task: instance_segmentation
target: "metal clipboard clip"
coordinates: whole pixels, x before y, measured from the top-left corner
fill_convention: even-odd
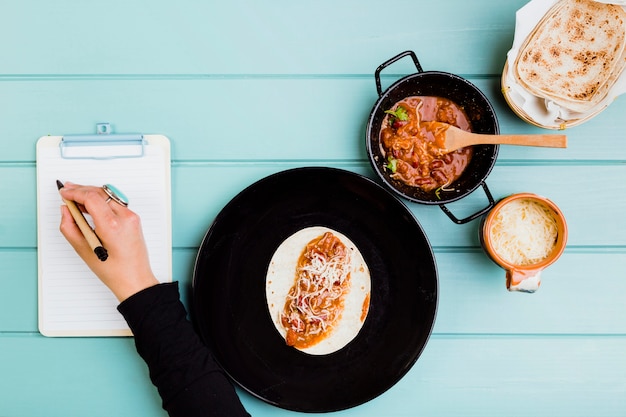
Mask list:
[[[146,142],[142,134],[112,134],[110,124],[108,123],[98,123],[96,126],[96,134],[76,134],[64,135],[61,139],[59,147],[60,147],[61,157],[65,159],[104,159],[127,158],[139,158],[144,156],[144,149]]]

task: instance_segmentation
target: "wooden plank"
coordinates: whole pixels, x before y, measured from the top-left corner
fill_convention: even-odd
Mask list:
[[[165,0],[129,3],[123,0],[108,0],[106,9],[96,10],[88,4],[71,0],[59,0],[53,4],[32,0],[5,3],[0,21],[0,37],[13,40],[0,44],[0,54],[3,58],[2,74],[197,74],[369,74],[382,62],[404,49],[417,49],[425,69],[451,70],[462,73],[499,73],[513,38],[515,11],[526,2],[521,0],[494,3],[489,0],[458,2],[451,8],[448,2],[431,2],[427,4],[404,0],[387,7],[373,1],[352,0],[339,3],[329,0],[308,4],[294,4],[286,0],[275,1],[270,4],[257,4],[244,0],[221,2],[186,1],[176,5]],[[445,16],[445,24],[439,19],[432,16]]]
[[[558,166],[497,165],[487,180],[488,186],[496,200],[512,193],[526,191],[544,195],[553,200],[565,213],[570,229],[569,245],[626,245],[622,214],[626,206],[626,197],[615,190],[624,190],[625,185],[622,180],[626,174],[624,165],[584,166],[585,175],[578,169],[571,170]],[[242,189],[265,176],[298,165],[270,164],[247,164],[244,166],[221,165],[197,166],[187,165],[174,170],[174,246],[197,246],[207,228],[226,203]],[[478,246],[477,221],[460,226],[451,222],[438,207],[405,202],[424,228],[433,246]],[[486,206],[487,200],[480,188],[465,199],[448,205],[460,218]],[[368,165],[354,165],[332,164],[337,167],[372,176],[372,172]],[[613,201],[609,204],[603,204],[594,199],[580,198],[581,195],[613,195]],[[613,227],[605,227],[609,218]],[[216,184],[211,178],[221,178]],[[187,204],[192,198],[195,204]],[[448,238],[455,235],[454,242]],[[569,190],[578,190],[574,194]]]
[[[23,250],[2,248],[0,254],[0,336],[5,332],[37,332],[37,325],[37,254],[35,250]]]
[[[108,416],[167,416],[161,408],[161,400],[155,387],[151,384],[146,366],[136,352],[132,338],[47,338],[35,335],[5,334],[0,336],[0,391],[4,393],[0,410],[1,415],[27,417],[43,415],[51,417]]]
[[[626,175],[626,164],[608,164],[569,166],[498,162],[485,182],[496,200],[517,192],[532,192],[551,198],[564,212],[569,228],[568,245],[573,246],[626,246],[625,224],[626,196],[623,179]],[[176,164],[172,171],[173,209],[173,246],[178,247],[197,247],[210,224],[222,208],[240,191],[266,176],[284,170],[302,166],[302,163],[200,163]],[[36,218],[35,173],[33,167],[0,165],[0,175],[13,180],[0,183],[0,192],[4,195],[22,195],[22,199],[14,199],[13,204],[0,205],[0,218],[5,219],[4,233],[0,235],[0,247],[36,247]],[[406,201],[407,207],[417,216],[433,246],[453,245],[463,247],[478,247],[478,220],[461,226],[452,223],[437,206],[428,206]],[[465,199],[446,205],[457,217],[462,218],[485,207],[489,201],[480,187]],[[326,164],[313,164],[347,169],[373,178],[374,174],[367,163],[343,164],[332,161]],[[456,235],[453,244],[448,237],[452,235]],[[24,196],[23,190],[33,190]],[[610,202],[604,197],[611,196]]]
[[[562,337],[546,336],[443,336],[434,335],[417,362],[398,383],[382,395],[363,405],[341,412],[328,414],[340,416],[387,416],[392,409],[394,416],[513,416],[554,416],[585,417],[593,415],[621,417],[626,406],[626,363],[623,359],[626,343],[625,337],[597,336],[591,337],[569,336]],[[145,366],[134,350],[132,339],[50,339],[34,336],[11,335],[0,338],[0,390],[11,395],[3,397],[2,414],[14,416],[35,416],[44,414],[49,417],[116,416],[166,416],[160,409],[160,399],[149,381]],[[253,416],[287,416],[293,414],[268,405],[246,393],[241,393],[242,402]]]
[[[439,299],[438,314],[434,330],[435,334],[603,334],[626,335],[626,321],[619,319],[624,316],[624,294],[626,290],[626,280],[615,274],[626,266],[626,250],[567,250],[560,260],[542,273],[542,288],[535,294],[508,293],[505,287],[504,271],[491,262],[481,250],[436,249],[435,254],[439,277]],[[37,332],[36,254],[34,250],[0,250],[0,264],[7,278],[3,279],[3,289],[0,293],[0,332]],[[197,248],[174,249],[173,256],[173,279],[179,281],[183,302],[189,307],[191,303],[191,284]]]
[[[6,332],[38,333],[38,284],[37,253],[35,249],[22,249],[0,248],[0,281],[2,290],[0,292],[0,336]],[[197,250],[184,249],[173,251],[173,279],[180,282],[181,299],[186,305],[190,305],[191,293],[191,279],[193,272],[193,267]],[[92,279],[90,276],[85,279]]]
[[[304,78],[257,78],[170,80],[98,80],[0,81],[0,111],[5,122],[0,125],[0,162],[22,162],[35,160],[35,144],[38,138],[48,134],[93,133],[98,122],[110,122],[116,132],[162,133],[172,139],[172,160],[179,161],[297,160],[302,161],[366,161],[365,132],[368,117],[378,98],[373,75],[369,77]],[[543,160],[571,162],[605,160],[626,160],[626,149],[623,145],[624,124],[622,115],[626,113],[626,98],[620,98],[590,123],[566,130],[570,144],[567,149],[530,148],[513,146],[501,147],[499,161],[528,161]],[[514,115],[504,101],[497,78],[470,78],[487,96],[494,106],[503,133],[553,133],[529,125]]]
[[[543,271],[541,275],[542,283],[539,290],[532,294],[507,292],[505,284],[505,272],[490,261],[483,252],[457,252],[435,251],[439,271],[440,299],[434,333],[525,334],[613,334],[626,335],[626,324],[620,319],[626,312],[624,301],[625,280],[616,277],[616,271],[622,270],[626,264],[626,250],[605,251],[597,250],[578,250],[572,249],[565,252],[557,262]]]

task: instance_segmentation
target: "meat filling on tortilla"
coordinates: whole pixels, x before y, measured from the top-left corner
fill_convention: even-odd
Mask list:
[[[333,329],[335,324],[341,316],[344,306],[344,298],[350,287],[350,254],[346,247],[337,236],[330,232],[326,232],[321,236],[309,242],[300,256],[297,264],[295,281],[288,294],[281,317],[281,323],[286,331],[286,343],[297,348],[304,348],[314,345],[326,337]]]

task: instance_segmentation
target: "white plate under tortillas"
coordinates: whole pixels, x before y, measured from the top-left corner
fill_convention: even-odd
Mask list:
[[[312,240],[329,231],[339,238],[349,251],[351,255],[350,278],[350,289],[346,296],[342,315],[332,332],[325,338],[315,345],[300,350],[306,353],[314,355],[325,355],[336,351],[347,345],[359,332],[363,325],[369,304],[371,283],[369,270],[360,252],[353,242],[344,235],[334,230],[325,227],[317,226],[303,229],[290,236],[277,249],[270,262],[266,277],[266,299],[272,320],[276,328],[284,339],[287,333],[281,323],[280,316],[283,311],[289,290],[294,285],[298,260],[306,245]]]
[[[517,12],[515,38],[511,49],[508,54],[502,78],[503,93],[508,103],[515,113],[528,122],[544,128],[561,129],[585,122],[601,112],[618,96],[626,91],[626,10],[623,2],[597,2],[589,0],[533,0]]]

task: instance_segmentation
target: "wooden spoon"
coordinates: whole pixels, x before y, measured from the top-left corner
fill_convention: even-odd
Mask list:
[[[567,135],[544,134],[528,135],[511,135],[481,134],[468,132],[451,125],[445,123],[431,121],[433,122],[421,122],[428,130],[434,133],[436,146],[448,152],[468,146],[483,144],[499,144],[529,146],[567,148]]]

